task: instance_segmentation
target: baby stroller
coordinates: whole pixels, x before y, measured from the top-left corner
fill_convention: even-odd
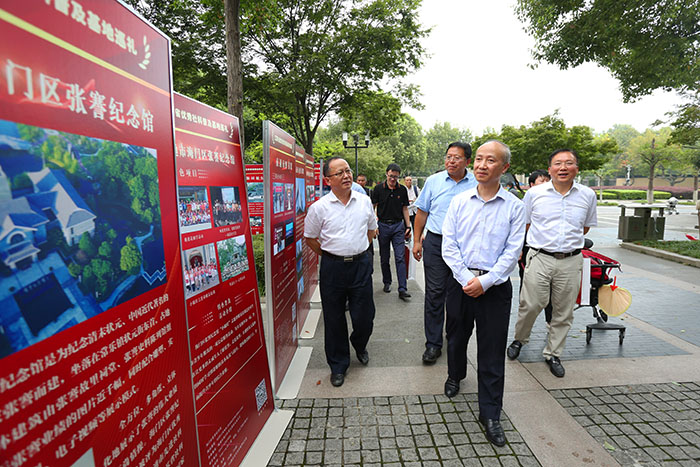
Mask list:
[[[592,251],[593,241],[586,239],[582,251],[583,259],[588,258],[591,260],[590,281],[590,297],[588,305],[581,305],[581,291],[577,299],[578,308],[591,307],[593,310],[593,316],[597,322],[586,326],[586,343],[589,344],[592,338],[593,330],[615,330],[619,331],[619,344],[622,345],[625,335],[626,327],[619,324],[608,323],[608,315],[598,307],[598,291],[604,285],[612,283],[613,279],[608,275],[613,268],[621,271],[621,266],[619,262],[596,252]]]
[[[667,201],[667,211],[669,215],[675,213],[676,215],[680,214],[677,208],[678,201],[677,198],[676,198],[672,196]]]

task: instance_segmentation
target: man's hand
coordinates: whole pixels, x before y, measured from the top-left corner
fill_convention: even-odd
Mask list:
[[[470,279],[467,285],[462,287],[464,292],[471,297],[476,298],[484,294],[483,288],[478,278],[479,277],[475,277]]]
[[[410,239],[411,235],[411,229],[410,227],[406,227],[405,230],[405,239],[406,241]]]
[[[422,257],[422,240],[418,238],[415,238],[414,241],[413,250],[412,250],[414,258],[418,261],[420,261]]]

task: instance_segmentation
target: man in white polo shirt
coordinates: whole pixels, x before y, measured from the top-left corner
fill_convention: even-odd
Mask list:
[[[578,156],[572,149],[558,149],[551,154],[549,160],[549,173],[552,181],[529,188],[524,198],[526,219],[528,225],[527,240],[528,250],[514,339],[507,351],[509,359],[517,359],[522,345],[527,343],[536,317],[549,301],[551,292],[552,315],[547,342],[542,354],[553,375],[562,377],[566,374],[560,360],[567,334],[573,322],[573,311],[580,286],[582,267],[581,249],[584,244],[584,236],[592,226],[597,225],[595,193],[589,188],[574,182],[578,169]]]
[[[377,223],[370,197],[352,190],[353,178],[352,172],[345,159],[333,156],[324,163],[323,172],[324,176],[332,191],[310,206],[305,219],[304,235],[310,248],[321,256],[320,275],[320,287],[325,335],[324,343],[327,361],[331,370],[330,384],[337,387],[343,384],[345,374],[350,363],[347,322],[345,314],[347,301],[352,323],[352,333],[349,338],[359,360],[364,366],[370,361],[366,347],[372,332],[375,313],[372,285],[372,258],[366,251],[377,227]]]

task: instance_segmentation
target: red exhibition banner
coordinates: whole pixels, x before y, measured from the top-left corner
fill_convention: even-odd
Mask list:
[[[330,192],[330,186],[326,182],[322,175],[322,161],[319,163],[314,163],[314,175],[316,191],[316,199],[319,199]]]
[[[264,233],[264,179],[263,164],[246,164],[245,168],[247,187],[248,205],[248,209],[250,220],[251,231],[253,235]]]
[[[298,326],[297,321],[297,286],[295,262],[296,257],[295,226],[295,176],[296,158],[294,154],[295,139],[269,121],[263,121],[263,154],[266,185],[265,191],[270,194],[265,201],[265,221],[266,261],[266,301],[273,331],[271,337],[274,360],[274,388],[278,390],[297,349]]]
[[[201,461],[202,466],[226,466],[239,464],[274,409],[258,292],[249,222],[244,169],[241,153],[238,118],[176,93],[174,93],[178,207],[192,372]]]
[[[0,466],[194,466],[198,461],[177,220],[170,72],[169,40],[118,2],[101,0],[0,1],[0,411]]]

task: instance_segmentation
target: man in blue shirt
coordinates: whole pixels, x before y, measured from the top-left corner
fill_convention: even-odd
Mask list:
[[[479,420],[485,427],[487,437],[494,445],[503,446],[507,442],[500,422],[505,374],[504,366],[512,293],[512,287],[509,277],[515,268],[525,236],[525,208],[519,198],[500,187],[500,178],[509,168],[510,150],[503,142],[491,140],[479,147],[474,158],[474,175],[478,182],[477,187],[455,196],[451,202],[443,223],[442,255],[453,276],[448,280],[446,303],[447,325],[448,378],[445,383],[445,396],[452,397],[458,394],[461,380],[467,376],[467,346],[475,325],[477,337],[477,368]]]
[[[461,142],[453,142],[448,146],[445,158],[445,170],[437,173],[429,177],[414,204],[417,209],[414,225],[414,241],[413,254],[415,259],[419,261],[424,257],[425,287],[424,322],[426,341],[426,349],[422,357],[424,364],[434,364],[441,355],[444,319],[445,287],[452,273],[442,258],[442,224],[450,202],[455,195],[475,186],[477,181],[467,173],[467,169],[472,152],[470,144]]]

